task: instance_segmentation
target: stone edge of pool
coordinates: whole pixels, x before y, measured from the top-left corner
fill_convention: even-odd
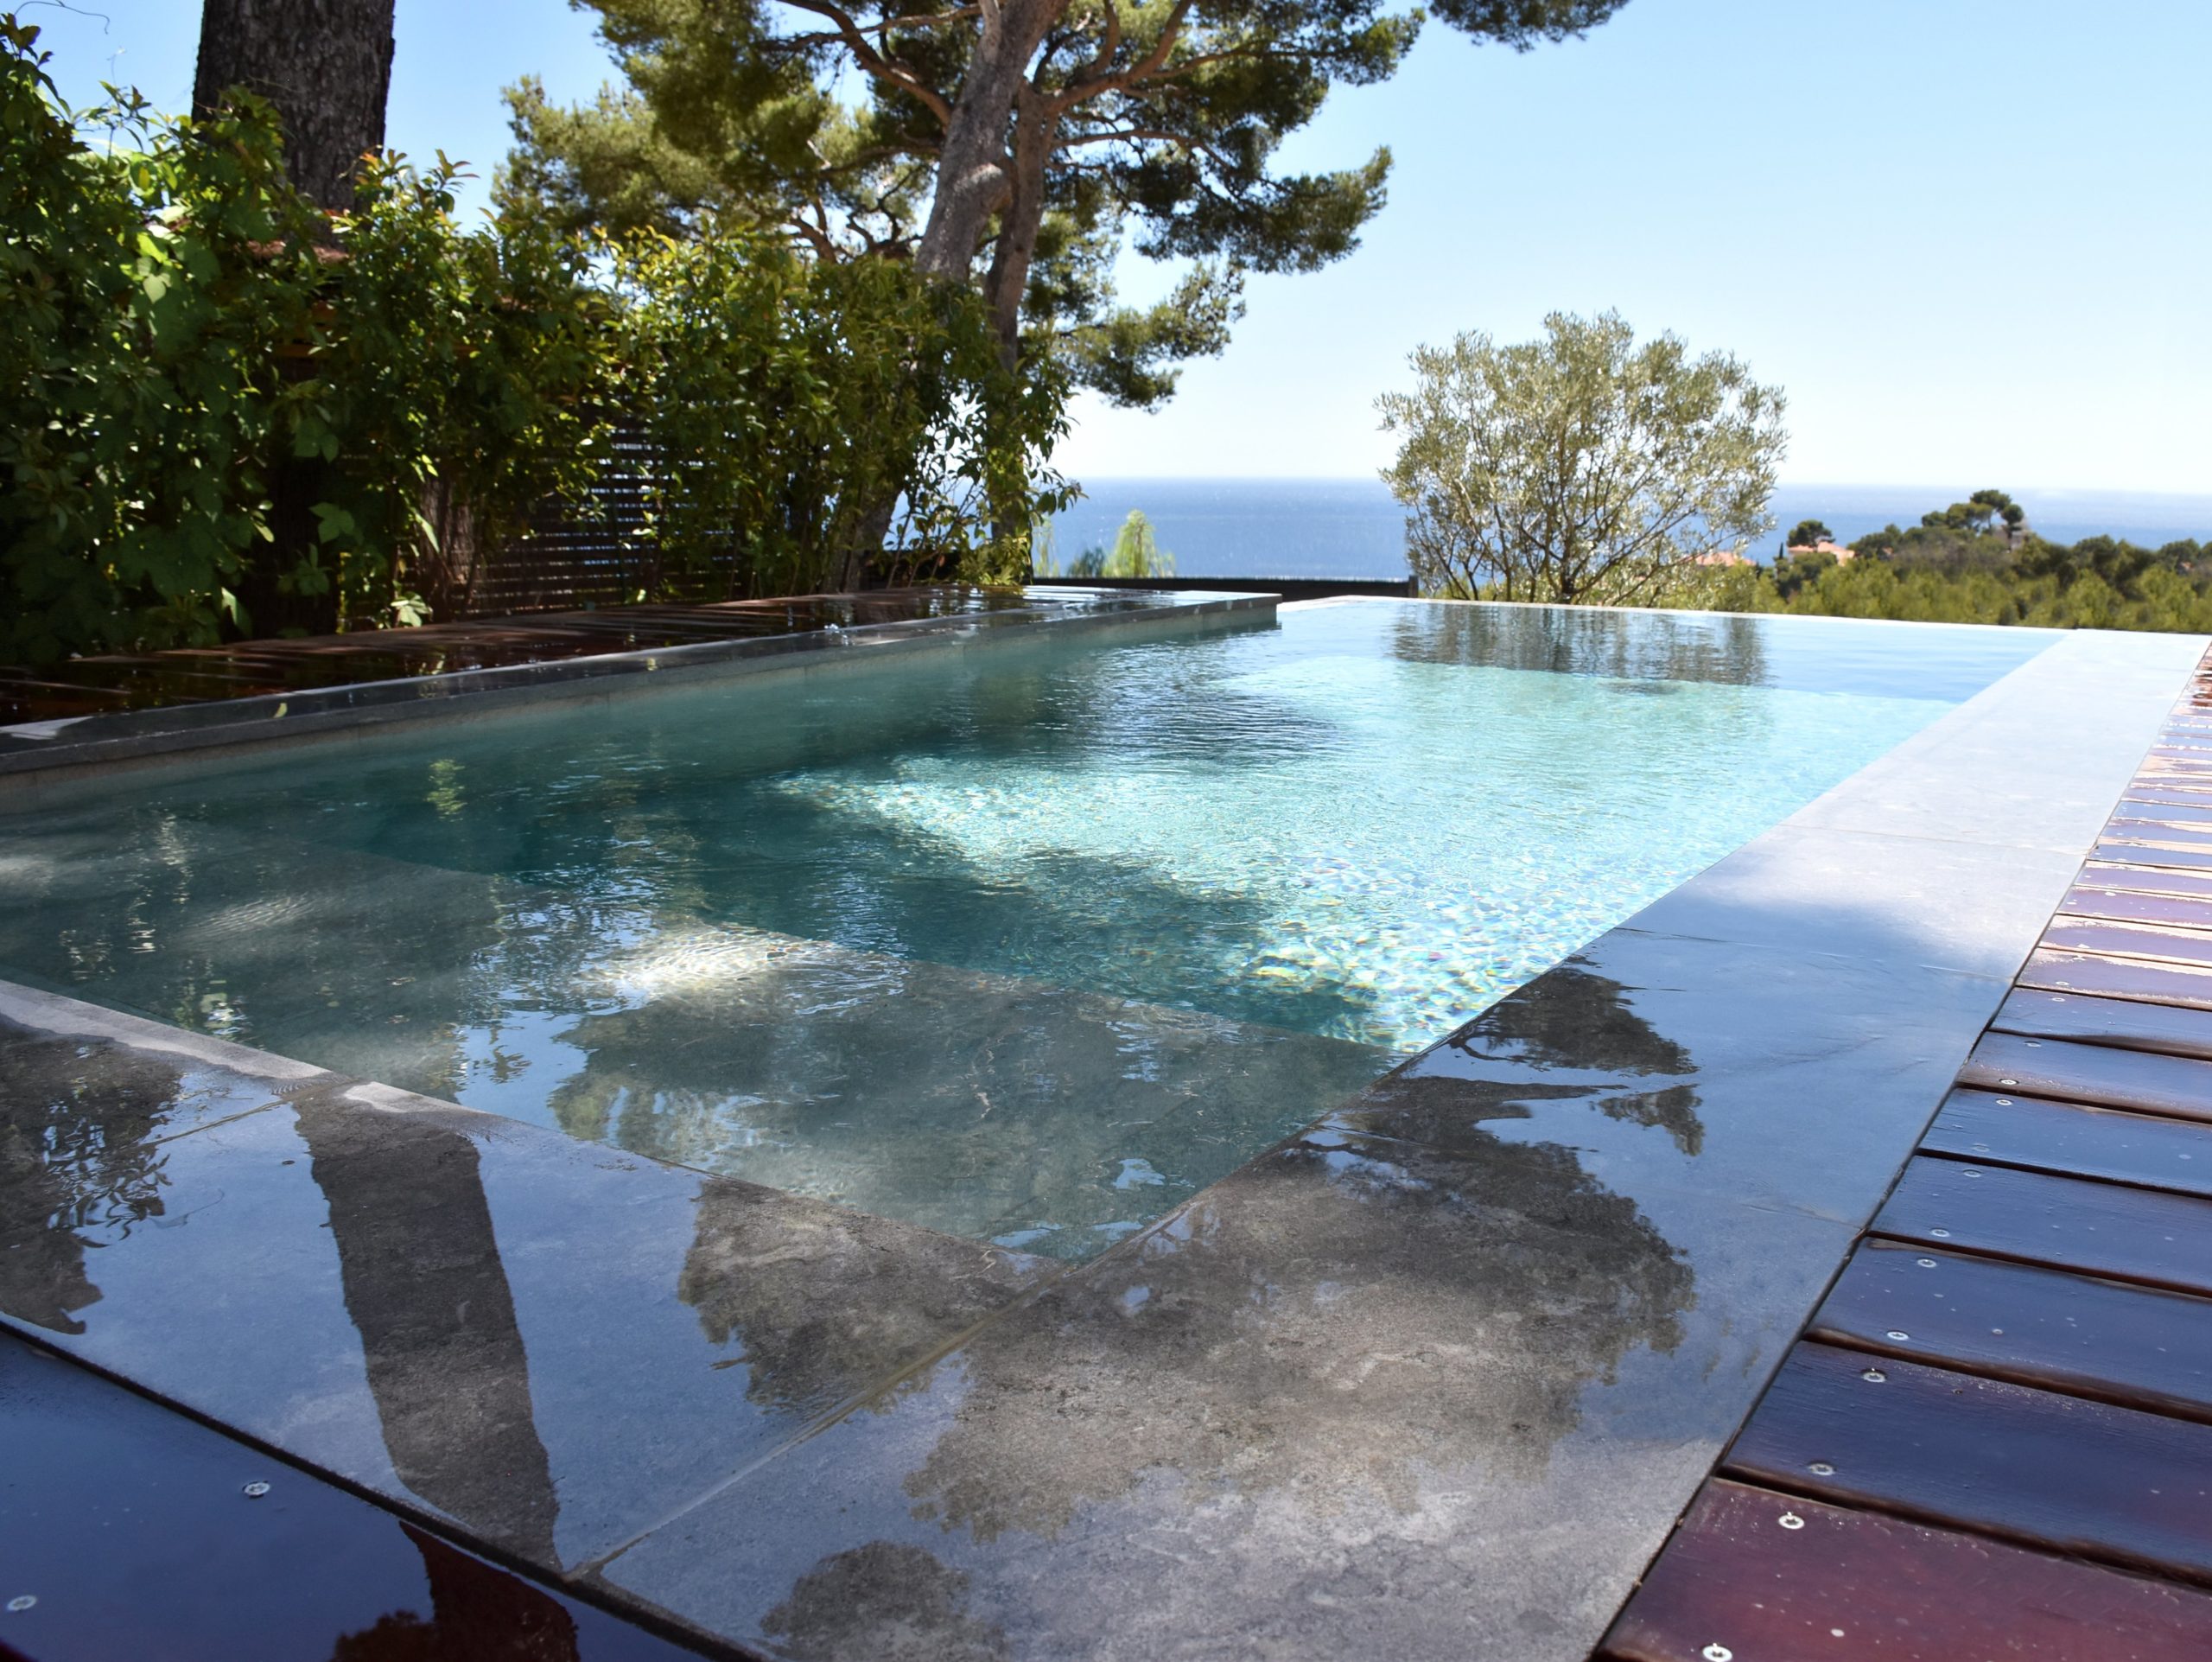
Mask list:
[[[556,698],[604,697],[659,689],[675,674],[693,681],[756,673],[801,672],[916,651],[960,647],[1014,630],[1050,628],[1055,638],[1103,629],[1170,629],[1272,615],[1278,601],[1273,594],[1184,591],[1165,587],[1158,590],[1112,591],[1110,608],[1088,612],[1066,597],[1084,591],[1031,591],[1033,604],[992,613],[900,620],[739,640],[716,640],[196,703],[0,729],[0,780],[29,775],[90,777],[115,765],[215,748],[263,748],[415,721],[467,719]]]
[[[1690,880],[1321,1120],[1099,1258],[1062,1272],[1005,1255],[959,1265],[942,1239],[899,1227],[827,1259],[821,1319],[899,1329],[874,1376],[754,1446],[698,1460],[681,1498],[613,1522],[588,1547],[546,1557],[499,1525],[381,1486],[390,1503],[553,1578],[722,1640],[780,1652],[872,1658],[902,1634],[946,1657],[1210,1654],[1586,1657],[1763,1387],[1913,1146],[2208,646],[2203,638],[2081,634],[2062,640],[1767,833]],[[0,985],[0,1014],[120,1058],[155,1052],[240,1077],[278,1105],[311,1098],[357,1131],[403,1124],[533,1151],[556,1179],[620,1197],[696,1175],[44,993]],[[13,1328],[367,1488],[296,1403],[226,1413],[163,1372],[162,1345],[120,1355],[13,1320]],[[711,1179],[750,1198],[760,1248],[883,1222]],[[518,1276],[557,1244],[499,1242]],[[539,1401],[562,1390],[557,1361],[531,1356]],[[626,1305],[590,1303],[587,1265],[575,1308],[620,1325]]]

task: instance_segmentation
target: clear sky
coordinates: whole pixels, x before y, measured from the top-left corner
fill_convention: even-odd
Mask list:
[[[1402,379],[1408,350],[1470,328],[1524,339],[1548,310],[1618,309],[1636,327],[1735,352],[1790,398],[1789,480],[2206,493],[2212,482],[2212,140],[2202,96],[2212,48],[2211,0],[1634,0],[1587,41],[1521,54],[1474,47],[1433,23],[1401,76],[1385,86],[1340,93],[1290,152],[1303,165],[1346,165],[1386,142],[1397,156],[1389,204],[1354,256],[1319,276],[1256,279],[1248,315],[1225,357],[1192,366],[1168,410],[1149,417],[1084,404],[1061,463],[1082,474],[1364,474],[1388,457],[1371,400]],[[557,0],[400,0],[390,141],[491,164],[506,144],[499,87],[534,72],[557,98],[586,97],[607,73],[588,20]],[[87,98],[111,72],[171,108],[188,96],[199,8],[189,0],[90,0],[107,19],[33,6],[66,92]],[[1130,293],[1151,291],[1153,274],[1130,271]]]

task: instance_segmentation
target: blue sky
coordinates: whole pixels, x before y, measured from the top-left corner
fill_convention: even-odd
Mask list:
[[[1341,93],[1289,152],[1300,165],[1345,165],[1386,142],[1397,156],[1389,204],[1355,256],[1319,276],[1255,280],[1249,315],[1225,357],[1191,366],[1178,399],[1157,416],[1084,405],[1060,462],[1077,475],[1369,474],[1389,452],[1371,414],[1375,394],[1403,380],[1406,353],[1469,328],[1522,339],[1549,309],[1618,309],[1637,327],[1733,351],[1789,395],[1789,480],[2175,492],[2212,492],[2212,154],[2202,95],[2212,34],[2207,0],[1635,0],[1587,41],[1522,54],[1478,48],[1433,24],[1402,73],[1387,86]],[[558,98],[586,97],[606,73],[588,20],[558,0],[401,0],[389,137],[400,149],[471,157],[486,171],[506,144],[500,86],[536,73]],[[89,98],[110,71],[172,108],[188,95],[199,9],[191,0],[103,0],[106,21],[35,5],[66,92]],[[1130,269],[1129,292],[1149,293],[1158,275]]]

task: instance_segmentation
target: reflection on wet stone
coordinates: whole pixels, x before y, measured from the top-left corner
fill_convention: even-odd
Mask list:
[[[1665,1075],[1684,1075],[1694,1072],[1694,1065],[1685,1048],[1661,1035],[1628,1005],[1624,984],[1590,971],[1579,955],[1523,987],[1477,1018],[1447,1041],[1452,1048],[1484,1059],[1521,1061],[1535,1067],[1567,1067]]]
[[[1344,1134],[1315,1133],[1237,1172],[1122,1260],[1045,1296],[1039,1320],[1004,1323],[965,1353],[973,1388],[907,1489],[920,1512],[988,1541],[1011,1529],[1051,1538],[1084,1505],[1128,1495],[1148,1472],[1176,1472],[1189,1494],[1288,1493],[1308,1512],[1330,1516],[1365,1497],[1402,1513],[1416,1507],[1421,1474],[1475,1464],[1507,1476],[1540,1474],[1554,1442],[1575,1428],[1582,1388],[1607,1380],[1631,1347],[1672,1351],[1693,1296],[1694,1272],[1630,1199],[1607,1192],[1584,1175],[1570,1149],[1489,1142],[1474,1159]],[[1339,1436],[1347,1404],[1357,1402],[1360,1430],[1352,1446]]]
[[[839,1662],[863,1655],[876,1662],[996,1662],[1010,1654],[1003,1631],[969,1616],[963,1607],[971,1577],[948,1568],[925,1550],[879,1541],[834,1556],[798,1581],[787,1599],[764,1617],[762,1629],[794,1662]]]
[[[1594,972],[1580,957],[1571,958],[1484,1012],[1437,1048],[1327,1118],[1330,1126],[1454,1149],[1493,1140],[1478,1129],[1483,1122],[1530,1118],[1532,1102],[1584,1100],[1608,1118],[1662,1129],[1682,1153],[1694,1157],[1704,1146],[1700,1092],[1689,1083],[1635,1090],[1634,1082],[1652,1076],[1694,1076],[1698,1066],[1684,1047],[1658,1032],[1630,1007],[1629,985]],[[1611,1081],[1537,1083],[1530,1076],[1551,1072],[1611,1074]]]
[[[1375,1048],[1175,1009],[746,931],[721,930],[685,942],[698,956],[686,986],[632,1008],[583,1017],[561,1038],[587,1060],[551,1096],[551,1111],[569,1134],[962,1234],[1062,1258],[1085,1258],[1223,1175],[1247,1155],[1369,1081],[1389,1056]]]
[[[741,1346],[749,1401],[774,1412],[810,1416],[825,1411],[939,1346],[945,1339],[996,1309],[1049,1266],[1023,1255],[946,1239],[843,1208],[807,1202],[744,1183],[723,1180],[703,1184],[697,1206],[696,1237],[684,1262],[677,1295],[698,1311],[701,1329],[710,1344]]]
[[[403,1531],[421,1553],[430,1591],[431,1608],[428,1620],[415,1611],[396,1611],[380,1617],[372,1627],[339,1638],[329,1662],[580,1662],[576,1622],[564,1608],[529,1583],[461,1552],[413,1525],[401,1525]]]
[[[1599,1586],[1672,1509],[1652,1491],[1693,1479],[1712,1458],[1711,1414],[1627,1404],[1636,1468],[1602,1509],[1591,1487],[1623,1428],[1624,1397],[1666,1366],[1735,1368],[1699,1297],[1700,1270],[1634,1199],[1593,1180],[1573,1148],[1478,1136],[1452,1150],[1322,1129],[1245,1165],[1152,1231],[985,1324],[953,1352],[627,1549],[601,1572],[619,1589],[791,1659],[997,1654],[1039,1658],[1244,1655],[1479,1654],[1477,1635],[1503,1621],[1499,1654],[1564,1655],[1546,1621],[1580,1632],[1613,1608]]]
[[[79,1334],[86,1329],[75,1315],[101,1298],[86,1264],[86,1254],[162,1213],[161,1156],[152,1143],[179,1095],[183,1070],[169,1061],[96,1041],[35,1037],[0,1022],[0,1312],[58,1334]]]
[[[1627,1093],[1601,1098],[1593,1105],[1608,1118],[1664,1129],[1683,1153],[1694,1156],[1700,1151],[1704,1131],[1696,1114],[1701,1098],[1694,1086],[1678,1085],[1650,1092]]]
[[[347,1313],[359,1332],[384,1439],[397,1476],[416,1496],[533,1560],[556,1563],[553,1531],[557,1506],[547,1457],[531,1417],[528,1361],[482,1186],[477,1144],[464,1133],[411,1115],[366,1112],[326,1092],[296,1103],[297,1126],[311,1156],[312,1175],[327,1199]]]

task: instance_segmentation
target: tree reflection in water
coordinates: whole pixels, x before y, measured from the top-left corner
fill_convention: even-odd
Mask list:
[[[1688,681],[1759,686],[1771,680],[1761,620],[1747,615],[1634,614],[1592,608],[1428,606],[1398,608],[1394,621],[1390,649],[1401,660],[1596,676],[1630,681]]]
[[[545,1451],[532,1419],[526,1353],[480,1178],[477,1145],[466,1134],[416,1114],[378,1112],[341,1101],[308,1096],[296,1104],[299,1130],[310,1153],[312,1175],[327,1200],[347,1312],[359,1333],[385,1442],[399,1481],[422,1500],[527,1559],[554,1566],[556,1500]]]
[[[173,1063],[99,1041],[39,1037],[0,1022],[0,1311],[56,1334],[79,1334],[86,1329],[75,1315],[102,1297],[86,1264],[86,1252],[126,1238],[134,1226],[163,1213],[162,1157],[155,1138],[180,1096],[183,1071]]]
[[[1444,1056],[1456,1054],[1478,1062],[1506,1063],[1526,1068],[1609,1073],[1637,1078],[1694,1075],[1697,1067],[1686,1048],[1656,1031],[1631,1009],[1626,986],[1569,959],[1492,1007],[1449,1041]],[[1516,1098],[1590,1097],[1608,1118],[1663,1128],[1682,1152],[1694,1156],[1702,1147],[1703,1127],[1695,1114],[1700,1101],[1694,1086],[1685,1084],[1646,1090],[1622,1090],[1613,1087],[1500,1086],[1497,1118],[1515,1117],[1508,1105]],[[1446,1083],[1417,1077],[1399,1082],[1401,1089]],[[1475,1082],[1452,1080],[1463,1088]]]

